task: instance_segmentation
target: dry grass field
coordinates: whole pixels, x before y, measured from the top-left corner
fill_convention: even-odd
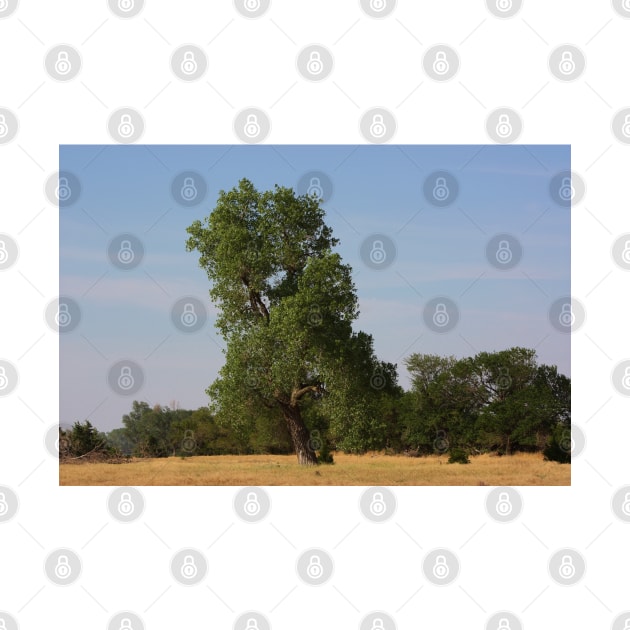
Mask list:
[[[333,485],[386,486],[405,485],[456,486],[475,485],[498,486],[571,485],[571,465],[543,461],[542,455],[521,453],[506,457],[483,455],[471,458],[471,464],[447,464],[447,457],[434,456],[417,458],[384,455],[379,453],[357,456],[337,453],[334,465],[323,465],[313,468],[304,468],[299,466],[294,455],[202,456],[185,458],[175,457],[159,459],[136,459],[128,463],[118,464],[100,463],[60,464],[60,485],[78,486],[93,485],[125,486],[172,485],[232,485],[236,486],[313,485],[320,486]]]

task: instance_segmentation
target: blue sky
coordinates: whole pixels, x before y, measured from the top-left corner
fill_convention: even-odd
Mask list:
[[[277,184],[295,188],[306,173],[320,172],[330,179],[333,194],[324,204],[326,220],[340,240],[337,250],[352,267],[362,312],[354,327],[373,334],[378,357],[398,364],[401,385],[410,384],[402,360],[412,352],[465,356],[519,345],[536,348],[540,362],[557,365],[560,371],[570,376],[570,335],[558,332],[549,322],[548,311],[553,300],[570,294],[570,209],[555,203],[548,189],[553,176],[570,169],[570,146],[398,146],[386,145],[336,146],[60,146],[60,170],[74,174],[82,185],[78,201],[60,209],[60,294],[74,298],[81,308],[81,323],[75,330],[60,335],[60,423],[89,419],[104,432],[120,425],[134,398],[164,405],[176,400],[182,408],[195,408],[208,403],[205,391],[223,363],[223,342],[214,329],[215,309],[209,302],[207,274],[198,267],[197,254],[185,252],[186,226],[209,215],[220,190],[229,190],[244,176],[262,190]],[[188,335],[179,331],[171,323],[171,306],[183,296],[195,296],[207,305],[209,317],[204,329]],[[129,398],[112,392],[106,380],[111,365],[126,358],[141,364],[146,378],[141,390]],[[461,313],[457,327],[444,335],[429,330],[423,319],[423,305],[438,295],[454,299]],[[133,270],[119,270],[108,261],[107,248],[111,240],[123,232],[135,235],[145,246],[143,262]],[[513,235],[523,246],[523,259],[511,270],[492,268],[486,257],[486,243],[499,232]],[[394,263],[384,269],[373,270],[360,259],[361,242],[372,234],[384,234],[394,241],[397,253]],[[437,170],[450,172],[460,188],[455,203],[442,208],[429,204],[422,190],[425,179]],[[172,198],[171,184],[178,174],[190,170],[201,174],[207,186],[207,194],[200,204],[184,208]]]

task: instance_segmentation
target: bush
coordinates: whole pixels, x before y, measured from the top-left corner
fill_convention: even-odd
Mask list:
[[[547,445],[543,451],[544,461],[555,461],[562,464],[571,463],[571,433],[569,429],[559,426],[554,431],[548,440]]]
[[[322,447],[319,452],[318,459],[319,464],[334,464],[333,454],[330,450],[329,442],[325,437],[322,444]]]
[[[469,464],[470,460],[465,450],[460,448],[454,448],[450,451],[450,455],[447,463],[453,464],[451,463]]]

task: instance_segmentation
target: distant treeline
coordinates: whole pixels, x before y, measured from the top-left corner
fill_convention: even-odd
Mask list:
[[[469,455],[491,452],[508,455],[517,451],[542,451],[547,459],[569,463],[571,446],[570,421],[570,379],[558,373],[555,366],[537,364],[535,351],[522,347],[460,359],[415,353],[404,361],[412,379],[410,392],[397,385],[395,369],[373,375],[369,418],[355,423],[350,419],[341,427],[331,425],[311,400],[304,400],[303,415],[309,429],[312,448],[318,452],[320,461],[331,461],[333,450],[358,453],[374,450],[418,456],[440,453],[449,455],[452,461],[466,461]],[[102,434],[89,421],[77,422],[69,429],[60,431],[60,459],[142,457],[240,454],[288,454],[293,452],[291,438],[282,416],[272,409],[261,408],[244,422],[219,423],[210,407],[188,410],[133,401],[132,410],[122,418],[123,427]]]

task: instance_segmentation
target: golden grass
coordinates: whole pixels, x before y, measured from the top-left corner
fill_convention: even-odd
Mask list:
[[[174,457],[161,459],[137,459],[125,464],[91,463],[60,465],[60,485],[101,485],[124,486],[167,485],[205,485],[264,486],[283,485],[316,486],[335,485],[385,486],[406,485],[454,486],[461,485],[514,486],[543,485],[571,485],[571,466],[544,461],[542,455],[521,453],[502,457],[483,455],[471,458],[470,465],[448,464],[446,457],[435,456],[415,458],[374,453],[358,456],[339,453],[335,455],[335,464],[315,467],[298,466],[295,456],[271,455]]]

